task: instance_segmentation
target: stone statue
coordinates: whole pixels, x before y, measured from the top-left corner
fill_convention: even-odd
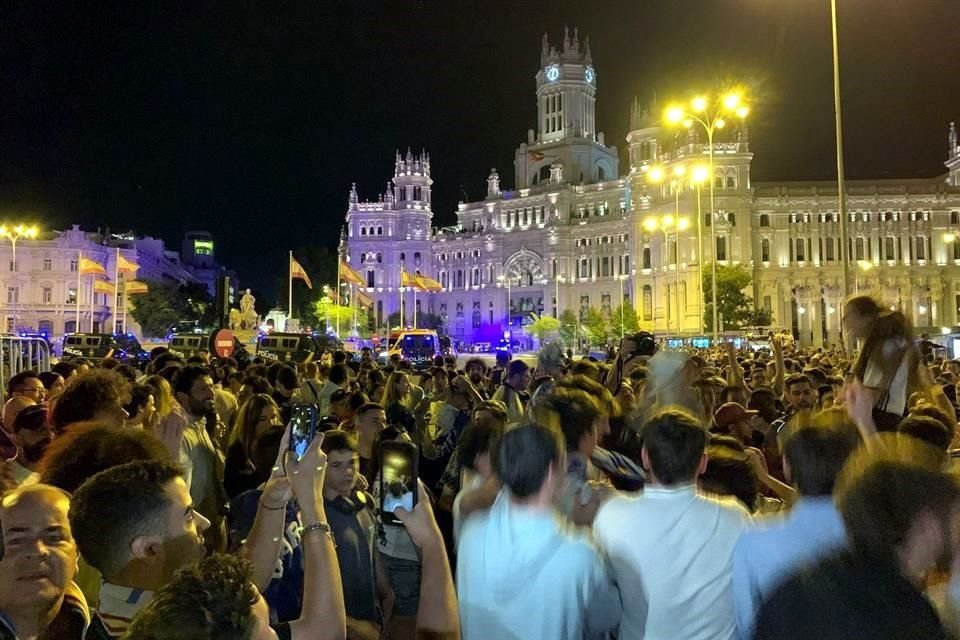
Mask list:
[[[243,295],[240,300],[240,310],[243,315],[246,316],[250,310],[254,309],[256,300],[254,296],[251,293],[250,289],[248,287]]]
[[[232,308],[229,312],[229,326],[231,330],[236,331],[241,330],[242,326],[242,315],[239,309]]]
[[[244,294],[240,300],[239,320],[240,328],[246,330],[252,330],[257,328],[258,320],[258,316],[255,309],[256,298],[251,293],[250,289],[246,289]]]
[[[258,327],[259,321],[258,323],[259,317],[255,310],[251,307],[244,313],[242,313],[242,328],[248,330],[254,330]]]

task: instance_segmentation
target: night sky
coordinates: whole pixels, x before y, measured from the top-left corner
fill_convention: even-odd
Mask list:
[[[99,9],[91,2],[7,2],[0,20],[0,219],[34,219],[50,229],[76,223],[159,236],[178,247],[183,230],[205,228],[216,234],[218,258],[253,286],[272,287],[289,248],[335,244],[351,182],[356,181],[362,198],[375,199],[392,173],[394,148],[428,149],[433,163],[435,224],[452,224],[457,200],[482,197],[489,167],[498,166],[507,188],[512,187],[512,153],[535,122],[534,80],[544,30],[558,47],[566,24],[590,35],[598,83],[598,127],[620,151],[622,173],[626,171],[625,137],[631,99],[666,101],[734,79],[751,87],[753,180],[828,179],[835,175],[829,0],[695,0],[415,2],[205,2],[185,2],[130,2]],[[851,178],[932,176],[943,172],[948,121],[960,119],[960,0],[839,0],[847,174]]]

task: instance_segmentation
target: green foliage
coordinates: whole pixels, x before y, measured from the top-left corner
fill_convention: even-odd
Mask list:
[[[559,332],[560,338],[564,344],[570,347],[575,346],[578,337],[580,333],[579,326],[579,320],[576,314],[571,309],[567,309],[561,312],[559,320]]]
[[[584,332],[591,345],[600,346],[606,345],[609,335],[610,323],[599,310],[592,307],[588,309],[582,324]]]
[[[148,286],[148,292],[131,297],[131,316],[141,327],[145,337],[165,337],[168,328],[176,322],[185,321],[198,321],[203,328],[212,328],[215,321],[214,301],[204,285],[196,283],[181,285],[158,281],[145,281]]]
[[[751,322],[753,317],[753,299],[743,291],[751,285],[752,277],[750,272],[745,266],[731,264],[725,265],[717,264],[717,302],[719,313],[721,317],[721,327],[725,330],[736,329]],[[703,285],[704,299],[706,299],[704,324],[707,331],[712,331],[713,327],[712,292],[712,277],[711,266],[708,262],[703,268]]]
[[[525,333],[534,337],[542,344],[548,339],[556,336],[560,329],[561,321],[551,316],[546,316],[531,314],[533,321],[524,327]]]
[[[754,326],[770,326],[772,322],[772,316],[771,312],[764,308],[760,308],[753,311],[751,319],[751,324]]]
[[[338,326],[340,335],[348,335],[352,330],[354,315],[354,308],[335,304],[329,296],[324,296],[313,303],[313,315],[318,321],[317,327],[321,330],[337,329]],[[363,324],[360,312],[358,311],[358,327]]]
[[[622,306],[618,307],[611,312],[610,323],[610,332],[611,336],[618,340],[621,335],[631,335],[639,332],[639,323],[638,316],[636,311],[630,302],[625,302]]]

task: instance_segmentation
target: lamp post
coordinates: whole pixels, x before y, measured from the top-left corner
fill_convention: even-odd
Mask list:
[[[713,103],[706,97],[700,96],[693,99],[688,110],[685,106],[675,105],[668,107],[665,114],[666,120],[672,124],[682,124],[688,128],[696,124],[700,125],[706,133],[708,141],[708,167],[711,220],[715,210],[714,141],[713,140],[715,131],[723,128],[726,122],[724,117],[735,116],[743,119],[749,114],[749,108],[742,103],[741,96],[737,93],[729,93]],[[711,221],[711,232],[712,254],[711,268],[712,280],[711,284],[713,339],[715,343],[718,339],[719,318],[717,301],[716,252],[716,239],[715,224]]]
[[[694,186],[696,191],[697,207],[697,239],[698,243],[697,276],[697,283],[699,307],[698,332],[701,337],[705,332],[704,319],[705,307],[704,302],[703,279],[703,231],[702,229],[703,221],[701,201],[701,189],[703,182],[709,178],[709,172],[708,168],[702,165],[696,165],[691,173],[691,182]]]
[[[507,328],[509,335],[508,340],[512,340],[512,330],[511,307],[511,282],[509,276],[505,273],[498,278],[498,282],[502,285],[505,283],[507,291],[506,310]]]
[[[17,241],[21,238],[33,239],[37,237],[39,232],[35,225],[28,225],[18,224],[12,227],[2,223],[0,226],[0,237],[10,240],[12,249],[12,256],[11,271],[15,274],[14,277],[17,282],[17,296],[15,300],[12,304],[13,333],[17,333],[17,324],[18,320],[17,316],[19,296],[19,280],[17,275],[18,269],[16,254],[16,247]]]

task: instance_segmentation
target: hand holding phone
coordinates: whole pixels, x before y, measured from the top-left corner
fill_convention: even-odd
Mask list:
[[[291,417],[289,425],[289,450],[295,452],[298,460],[302,459],[317,433],[318,417],[318,409],[315,404],[307,403],[296,403],[291,408]]]
[[[418,499],[418,448],[412,443],[394,440],[382,442],[380,446],[380,475],[379,479],[380,513],[381,519],[385,524],[402,525],[402,521],[394,514],[398,506],[409,512],[414,510]]]

